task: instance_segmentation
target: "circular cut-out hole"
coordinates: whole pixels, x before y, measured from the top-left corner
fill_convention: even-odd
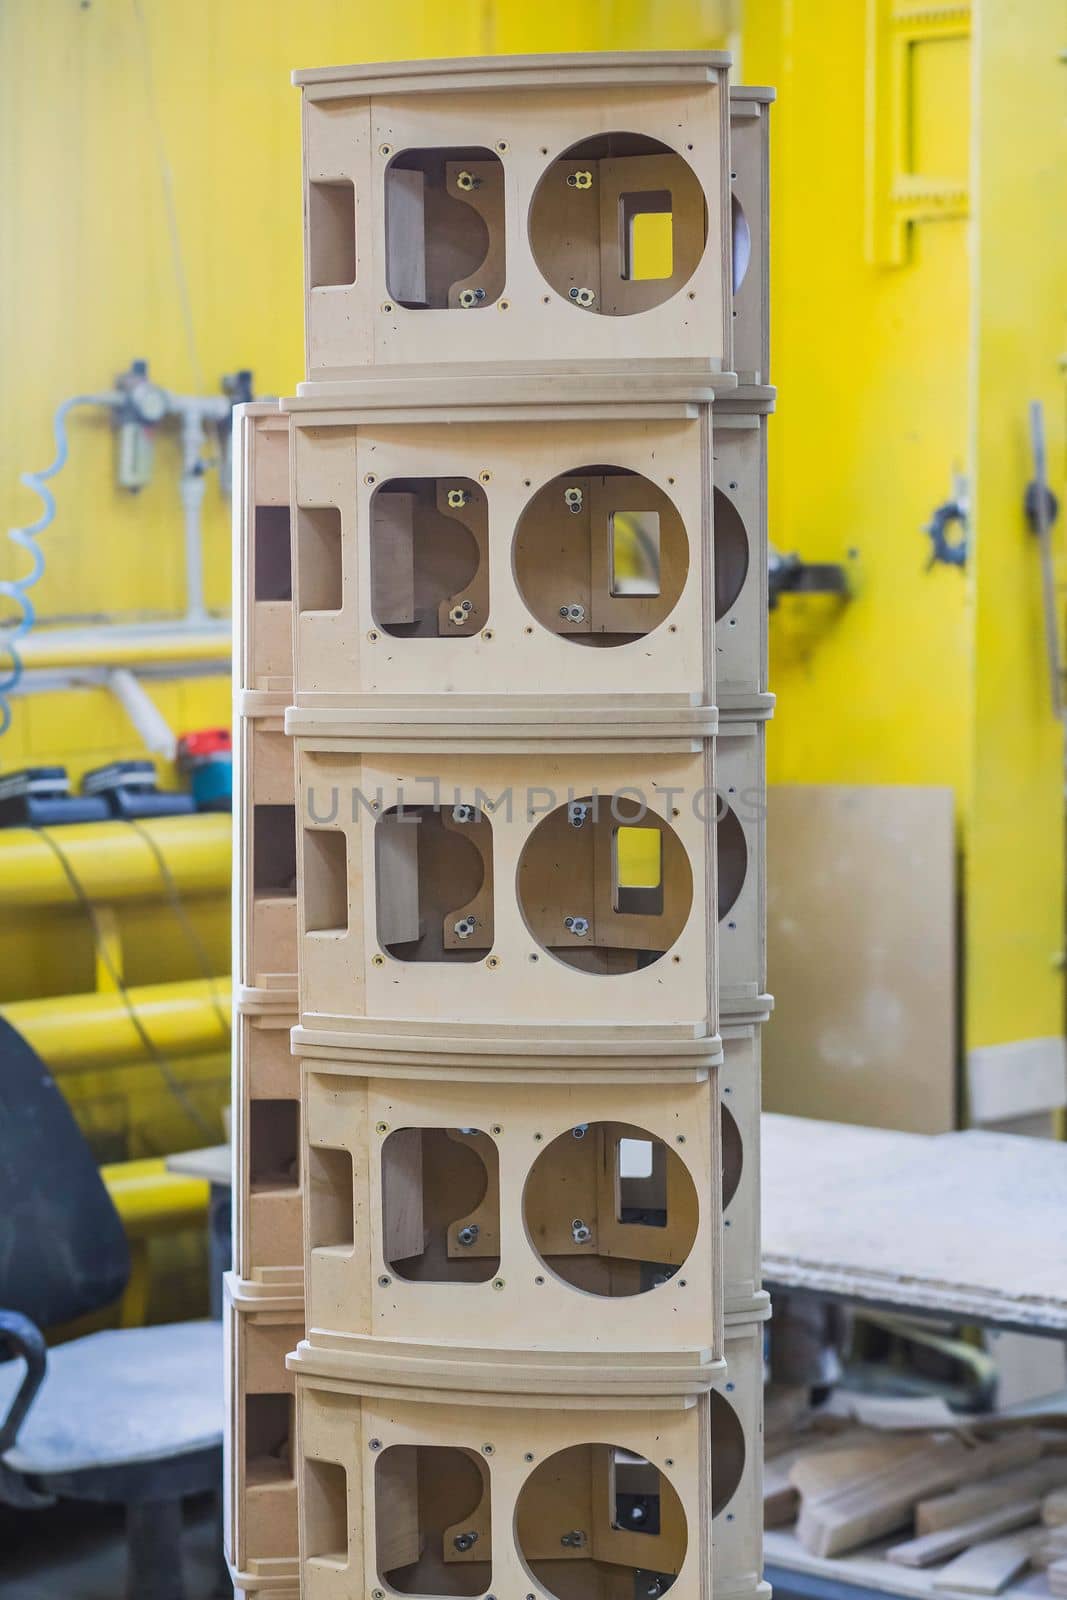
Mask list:
[[[726,1105],[721,1105],[720,1118],[723,1175],[722,1184],[722,1205],[724,1210],[729,1206],[736,1193],[742,1175],[744,1154],[741,1135],[736,1121]]]
[[[688,1533],[684,1508],[674,1487],[653,1463],[628,1447],[614,1443],[589,1442],[555,1452],[533,1470],[522,1487],[516,1504],[515,1529],[520,1556],[532,1577],[556,1600],[585,1600],[592,1596],[664,1594],[678,1575],[686,1556]]]
[[[559,806],[536,824],[521,851],[517,875],[518,902],[528,930],[543,950],[570,966],[592,974],[607,976],[631,974],[655,964],[677,941],[689,917],[693,898],[693,876],[687,852],[672,825],[620,791],[611,795],[585,796]]]
[[[711,1465],[712,1517],[718,1515],[728,1504],[738,1489],[744,1470],[746,1455],[744,1431],[734,1406],[717,1390],[711,1392]]]
[[[684,157],[662,142],[641,134],[621,131],[600,134],[575,143],[549,163],[534,192],[527,221],[531,251],[547,283],[570,304],[588,312],[618,316],[644,312],[666,302],[685,286],[701,260],[707,239],[707,207],[700,181]]]
[[[523,1194],[523,1218],[529,1240],[543,1267],[574,1288],[602,1297],[629,1297],[646,1293],[669,1281],[688,1258],[696,1236],[700,1204],[690,1173],[678,1153],[664,1141],[642,1128],[617,1122],[595,1122],[569,1129],[547,1144],[530,1168]]]
[[[734,906],[742,890],[747,873],[748,851],[743,828],[734,810],[720,798],[717,826],[717,918],[721,922]]]
[[[683,520],[670,497],[647,477],[616,466],[584,465],[549,481],[534,493],[518,519],[513,547],[515,581],[530,612],[548,630],[583,646],[614,647],[638,641],[659,626],[674,609],[682,593],[689,571],[689,545]]]
[[[745,278],[751,260],[751,236],[748,222],[741,201],[734,192],[731,197],[732,246],[732,293],[737,294]]]
[[[719,488],[715,488],[713,496],[714,546],[715,621],[719,621],[732,609],[740,594],[748,574],[750,554],[748,537],[744,522],[736,506]]]

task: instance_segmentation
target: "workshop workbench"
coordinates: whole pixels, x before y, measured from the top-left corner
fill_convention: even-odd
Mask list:
[[[976,1130],[930,1136],[767,1114],[763,1118],[763,1277],[770,1291],[805,1290],[872,1307],[957,1318],[973,1323],[1038,1335],[1067,1336],[1067,1143]]]
[[[954,1318],[990,1327],[1063,1338],[1067,1328],[1067,1144],[996,1133],[973,1131],[927,1136],[764,1113],[762,1121],[763,1276],[773,1298],[775,1291],[810,1291],[859,1306]],[[805,1552],[791,1529],[772,1529],[765,1534],[765,1575],[777,1594],[804,1600],[871,1600],[886,1594],[921,1600],[951,1600],[951,1592],[933,1587],[938,1568],[913,1570],[885,1561],[881,1546],[830,1559]],[[1002,1591],[1001,1600],[1048,1600],[1046,1575],[1032,1572]]]

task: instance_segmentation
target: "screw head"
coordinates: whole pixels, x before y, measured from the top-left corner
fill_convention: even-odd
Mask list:
[[[383,1121],[376,1122],[376,1132],[379,1134],[383,1134],[388,1131],[388,1124]]]
[[[372,965],[379,968],[384,966],[385,959],[383,955],[377,952],[372,958]]]
[[[368,1442],[368,1448],[372,1451],[379,1451],[382,1447],[382,1442],[379,1438],[373,1437]]]
[[[495,1448],[492,1443],[483,1443],[482,1448],[481,1446],[482,1453],[488,1456],[493,1454]]]
[[[390,1286],[391,1280],[388,1275],[383,1274],[378,1277],[378,1283],[379,1287],[386,1287]]]
[[[498,1278],[493,1280],[492,1288],[497,1291],[503,1290],[505,1286],[505,1280]]]
[[[393,150],[391,145],[387,143],[384,143],[379,146],[379,154],[383,156],[388,156],[392,154]]]

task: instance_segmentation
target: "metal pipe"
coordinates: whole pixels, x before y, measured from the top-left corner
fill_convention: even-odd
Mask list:
[[[106,667],[159,665],[228,660],[231,652],[231,630],[227,620],[192,627],[182,622],[138,628],[127,625],[104,625],[74,629],[40,629],[23,640],[21,652],[26,671],[72,668],[93,665]]]
[[[129,824],[117,821],[67,825],[57,831],[58,841],[90,900],[105,904],[161,898],[166,892],[157,860],[147,841]],[[156,844],[178,889],[184,897],[226,894],[230,884],[231,846],[231,818],[225,814],[203,813],[146,820],[139,824]],[[55,854],[34,830],[13,828],[0,831],[0,911],[54,909],[77,904],[69,883]]]
[[[0,1013],[26,1040],[54,1073],[137,1063],[151,1059],[135,1027],[123,996],[115,991],[43,998],[4,1005]],[[127,991],[129,1002],[153,1044],[168,1060],[229,1050],[229,1036],[222,1019],[229,1016],[231,989],[229,977],[221,977],[212,984],[203,979],[138,987]]]

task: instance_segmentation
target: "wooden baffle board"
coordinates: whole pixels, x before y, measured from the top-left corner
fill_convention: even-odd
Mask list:
[[[767,680],[768,124],[773,91],[730,87],[728,57],[705,51],[373,64],[296,73],[303,96],[306,378],[295,396],[238,408],[234,534],[237,791],[235,861],[234,1273],[228,1283],[229,1383],[226,1550],[238,1592],[333,1600],[404,1595],[553,1600],[762,1598],[762,1323],[759,1226],[760,1032],[766,1018],[764,769]]]

